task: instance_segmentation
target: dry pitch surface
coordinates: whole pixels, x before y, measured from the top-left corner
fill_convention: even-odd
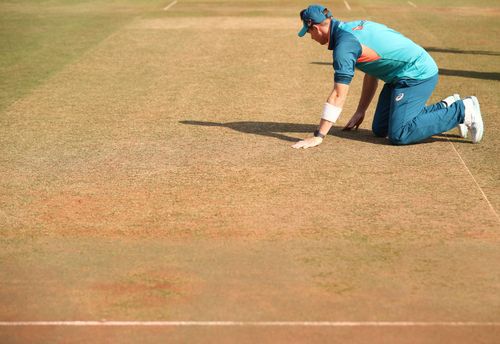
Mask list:
[[[242,321],[242,326],[93,327],[89,326],[0,326],[1,343],[160,342],[269,342],[494,343],[500,336],[500,259],[499,84],[500,47],[498,42],[500,9],[495,1],[439,1],[349,1],[350,11],[341,0],[328,5],[339,19],[368,19],[386,23],[428,48],[441,67],[440,83],[432,100],[436,101],[452,93],[479,95],[487,129],[483,143],[477,146],[458,138],[456,130],[412,146],[394,147],[370,134],[371,115],[357,132],[340,132],[358,103],[362,74],[358,72],[342,119],[321,147],[303,151],[292,150],[291,144],[313,131],[333,78],[329,52],[308,39],[297,39],[298,12],[307,3],[284,1],[179,1],[165,10],[167,3],[59,1],[38,3],[22,1],[0,5],[4,25],[11,18],[92,18],[100,25],[62,26],[59,33],[74,29],[74,42],[81,43],[64,62],[17,60],[2,69],[5,93],[0,111],[0,223],[1,229],[0,320],[12,324],[21,321],[121,320],[126,321]],[[356,322],[359,326],[254,326],[247,322]],[[476,322],[480,325],[367,326],[367,322]],[[17,91],[10,86],[21,82],[23,73],[41,76]],[[48,39],[40,49],[58,44],[64,58],[69,44]],[[36,66],[51,66],[46,76]],[[27,34],[19,19],[19,32]]]

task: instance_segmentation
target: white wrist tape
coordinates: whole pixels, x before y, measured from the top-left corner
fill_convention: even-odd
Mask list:
[[[332,105],[328,103],[325,103],[322,116],[321,118],[330,122],[335,123],[340,115],[342,111],[342,108]]]

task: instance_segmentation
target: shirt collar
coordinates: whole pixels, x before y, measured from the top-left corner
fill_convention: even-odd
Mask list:
[[[338,29],[340,22],[341,21],[335,20],[333,17],[330,24],[330,32],[329,30],[330,37],[328,47],[329,50],[333,50],[333,49],[335,45],[334,39],[336,30]]]

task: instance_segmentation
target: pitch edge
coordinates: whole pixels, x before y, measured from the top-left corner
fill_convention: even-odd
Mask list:
[[[500,322],[412,322],[408,321],[390,322],[375,322],[371,321],[365,322],[339,321],[305,321],[301,322],[295,321],[269,321],[255,322],[233,321],[0,321],[0,326],[6,327],[21,326],[146,326],[169,327],[209,327],[213,326],[240,327],[248,326],[259,327],[281,327],[285,326],[310,327],[430,327],[434,326],[449,327],[463,327],[484,326],[495,327],[500,326]]]

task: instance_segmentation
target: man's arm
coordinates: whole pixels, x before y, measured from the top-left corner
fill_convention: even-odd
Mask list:
[[[342,109],[345,103],[349,89],[349,85],[339,83],[335,83],[332,91],[330,95],[327,100],[327,103],[336,107]],[[319,130],[320,134],[327,135],[334,122],[326,120],[322,118],[320,121]]]
[[[357,129],[364,119],[366,111],[372,100],[375,94],[378,84],[378,79],[372,76],[365,74],[363,81],[362,91],[359,103],[356,111],[352,117],[343,129],[344,130],[350,130],[355,127]]]
[[[339,115],[346,100],[349,88],[349,85],[340,83],[335,83],[332,91],[325,104],[323,115],[320,121],[319,127],[318,129],[320,136],[326,136]],[[296,148],[308,148],[316,146],[322,143],[323,139],[322,137],[313,136],[298,142],[291,147]]]

